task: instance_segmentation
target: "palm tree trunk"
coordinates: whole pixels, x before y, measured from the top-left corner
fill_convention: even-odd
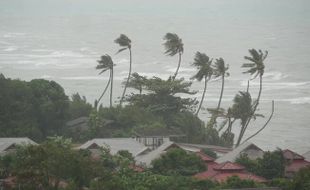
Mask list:
[[[112,107],[112,103],[113,93],[113,65],[110,71],[111,84],[110,89],[110,109]]]
[[[204,81],[205,79],[205,82],[204,89],[201,101],[200,102],[199,106],[195,115],[199,115],[198,114],[201,108],[205,95],[207,87],[207,77],[205,77]]]
[[[174,81],[179,71],[180,66],[181,62],[181,54],[179,51],[179,57],[177,69],[173,77],[173,79]]]
[[[218,111],[220,108],[221,102],[223,94],[224,88],[224,82],[225,84],[224,80],[225,82],[224,75],[222,75],[222,83],[221,92],[218,104],[217,109]]]
[[[110,75],[109,79],[108,83],[107,83],[105,88],[103,92],[99,98],[97,103],[98,105],[100,101],[106,92],[110,84],[111,80],[111,76]]]
[[[265,124],[264,124],[262,128],[261,128],[256,132],[241,143],[242,144],[247,141],[249,140],[261,132],[268,124],[272,118],[274,113],[274,101],[272,101],[272,110],[270,115],[268,119]]]
[[[120,105],[122,105],[126,92],[127,87],[130,79],[132,68],[132,55],[131,48],[127,48],[129,49],[130,57],[130,64],[128,76],[124,89],[123,93],[122,94],[121,100],[120,101]]]

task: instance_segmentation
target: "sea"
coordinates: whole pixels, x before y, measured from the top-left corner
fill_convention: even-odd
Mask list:
[[[121,34],[126,34],[132,41],[133,63],[133,71],[148,77],[156,76],[166,79],[176,71],[177,57],[164,56],[163,37],[167,32],[177,33],[184,42],[184,52],[179,76],[189,81],[197,70],[191,65],[196,51],[200,51],[215,59],[222,57],[229,66],[230,75],[226,80],[222,106],[226,108],[232,104],[235,94],[246,89],[250,75],[242,73],[241,65],[246,62],[243,57],[249,55],[248,48],[268,50],[269,54],[265,62],[265,72],[263,78],[263,90],[258,112],[265,115],[265,118],[258,118],[250,124],[245,136],[248,137],[262,127],[271,113],[271,101],[275,100],[275,113],[266,129],[250,140],[265,150],[273,150],[277,148],[291,149],[301,154],[310,150],[310,0],[165,0],[0,0],[0,71],[5,77],[29,81],[38,78],[55,81],[62,85],[69,96],[76,92],[86,97],[91,104],[99,97],[108,80],[108,73],[99,74],[95,68],[101,55],[110,54],[115,64],[115,76],[114,103],[117,104],[123,88],[122,82],[127,77],[129,65],[129,55],[127,50],[117,54],[119,46],[113,42]],[[217,106],[222,81],[214,79],[209,82],[206,96],[200,116],[206,122],[210,117],[206,109]],[[199,92],[191,97],[200,100],[203,89],[203,82],[193,81],[192,89]],[[255,100],[259,86],[258,78],[250,81],[250,92]],[[108,94],[103,100],[103,105],[108,105]],[[237,133],[240,128],[237,124],[233,131]]]

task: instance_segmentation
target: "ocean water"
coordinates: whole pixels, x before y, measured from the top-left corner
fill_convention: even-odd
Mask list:
[[[232,100],[237,91],[245,90],[249,75],[242,74],[241,64],[246,61],[242,58],[248,54],[248,49],[255,48],[269,51],[269,55],[266,61],[266,69],[264,77],[262,99],[259,108],[259,112],[265,114],[266,118],[259,119],[252,123],[246,136],[252,134],[262,126],[270,113],[271,109],[271,101],[275,100],[275,114],[268,127],[251,141],[265,149],[273,150],[277,147],[292,149],[300,153],[310,150],[310,68],[309,64],[310,56],[310,1],[306,0],[200,0],[187,1],[183,0],[160,0],[155,1],[135,0],[0,0],[0,71],[7,77],[28,80],[39,78],[54,80],[63,86],[67,94],[78,92],[86,97],[91,102],[98,98],[107,80],[108,74],[99,75],[95,68],[100,55],[111,54],[116,65],[115,70],[115,101],[117,102],[122,90],[121,82],[127,76],[128,64],[128,51],[115,55],[119,47],[113,42],[122,32],[132,39],[133,61],[133,71],[149,77],[156,76],[166,78],[174,73],[177,63],[177,58],[164,56],[163,35],[168,32],[175,32],[182,38],[185,45],[185,50],[179,76],[188,79],[196,72],[191,64],[196,51],[203,52],[213,58],[223,57],[226,62],[230,67],[231,76],[227,78],[223,101],[223,107],[227,107],[232,104]],[[216,80],[210,82],[203,107],[214,107],[217,103],[220,91],[220,81]],[[259,80],[252,80],[250,84],[250,91],[255,98],[259,85]],[[195,82],[192,89],[200,91],[194,97],[200,98],[203,87],[202,83]],[[208,120],[209,115],[203,110],[200,116],[203,120]],[[104,104],[108,104],[108,97],[104,97]],[[236,125],[235,131],[239,130]]]

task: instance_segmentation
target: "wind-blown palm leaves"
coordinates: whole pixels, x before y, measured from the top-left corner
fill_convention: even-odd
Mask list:
[[[258,106],[262,90],[262,77],[264,73],[265,66],[264,62],[267,57],[268,53],[266,50],[264,54],[261,50],[250,49],[249,52],[251,56],[252,57],[247,56],[243,57],[247,60],[251,62],[249,63],[245,63],[241,66],[244,68],[247,68],[248,70],[242,73],[248,73],[252,75],[254,77],[251,79],[255,79],[258,75],[260,79],[260,86],[257,101],[255,105],[255,110],[257,106]]]
[[[255,114],[255,111],[253,105],[255,104],[255,100],[253,103],[251,96],[249,92],[238,92],[240,93],[236,95],[233,101],[234,101],[234,103],[231,109],[232,117],[241,121],[241,127],[238,139],[236,145],[238,147],[243,137],[247,127],[248,121],[249,120],[253,118],[256,119],[256,117],[263,117],[263,115],[259,114]]]
[[[119,49],[117,53],[119,53],[127,49],[129,50],[130,62],[128,63],[130,63],[128,75],[124,89],[121,97],[120,104],[121,105],[122,105],[126,92],[127,86],[128,88],[128,83],[130,79],[132,67],[132,56],[131,45],[131,41],[126,35],[122,34],[121,34],[119,38],[117,38],[114,42],[118,44],[123,48]]]
[[[107,90],[109,85],[110,85],[110,107],[112,107],[113,88],[113,70],[114,64],[111,57],[107,54],[100,57],[102,58],[96,62],[98,62],[98,66],[97,64],[96,69],[101,70],[99,74],[101,74],[109,70],[110,72],[109,80],[101,96],[98,101],[99,104],[99,102]]]
[[[200,110],[206,93],[207,87],[207,83],[210,79],[213,73],[213,70],[211,66],[212,60],[212,58],[210,61],[210,59],[207,55],[203,53],[197,52],[195,56],[193,64],[198,70],[198,72],[191,78],[200,81],[203,79],[204,79],[204,89],[201,101],[200,102],[199,106],[196,112],[196,114],[197,116]]]
[[[169,56],[173,56],[177,54],[178,54],[179,58],[178,61],[178,65],[176,71],[173,76],[172,79],[174,80],[178,74],[181,63],[182,55],[184,51],[183,43],[181,38],[179,38],[177,34],[171,33],[167,33],[164,37],[165,43],[163,44],[165,48],[165,54]]]

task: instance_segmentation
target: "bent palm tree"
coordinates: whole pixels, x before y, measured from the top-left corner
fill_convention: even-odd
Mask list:
[[[166,55],[173,56],[177,54],[178,54],[179,58],[178,61],[178,65],[176,71],[173,76],[172,79],[174,80],[178,74],[181,63],[182,53],[183,55],[184,49],[182,39],[177,36],[179,35],[172,33],[167,33],[164,37],[165,43],[163,44],[165,48],[166,51],[165,52]]]
[[[207,83],[210,79],[213,73],[213,70],[211,66],[212,60],[212,58],[210,61],[210,59],[207,55],[203,53],[197,52],[195,56],[193,64],[198,70],[198,72],[191,78],[200,81],[203,79],[204,79],[204,89],[201,101],[200,102],[199,106],[196,112],[196,114],[197,116],[200,110],[206,93],[207,87]]]
[[[228,65],[226,66],[224,61],[223,58],[218,58],[220,59],[216,59],[216,60],[213,67],[214,74],[215,78],[221,77],[222,83],[221,87],[221,91],[217,108],[218,111],[220,108],[221,103],[223,95],[225,81],[225,77],[228,77],[229,75],[229,73],[227,71],[229,67],[228,66]]]
[[[114,64],[111,57],[107,54],[100,57],[102,58],[96,62],[98,62],[98,66],[97,64],[96,69],[101,70],[99,74],[101,74],[108,70],[110,71],[109,81],[106,86],[104,91],[103,94],[105,93],[110,83],[110,107],[112,107],[113,88],[113,70]],[[98,104],[99,102],[103,95],[101,95],[100,99],[98,100]]]
[[[248,73],[252,75],[254,75],[255,76],[251,78],[254,79],[258,76],[259,76],[260,80],[260,84],[258,96],[256,101],[254,105],[255,111],[257,107],[258,106],[262,90],[262,75],[263,77],[265,67],[264,62],[268,54],[268,50],[267,52],[266,50],[264,54],[261,50],[250,49],[249,52],[251,56],[252,57],[247,56],[243,57],[247,60],[251,62],[249,63],[245,63],[241,66],[244,68],[248,68],[248,70],[242,73]]]
[[[126,90],[128,86],[128,83],[130,79],[132,68],[132,56],[131,45],[131,41],[126,35],[122,34],[121,34],[119,38],[117,38],[114,42],[118,44],[123,48],[119,49],[117,53],[119,53],[127,49],[129,50],[130,62],[128,75],[124,89],[121,97],[120,104],[121,106],[122,104],[124,99],[125,93],[126,95]]]
[[[242,139],[247,128],[248,122],[250,120],[253,118],[256,119],[256,117],[262,117],[264,116],[260,114],[256,114],[253,106],[253,102],[251,96],[249,92],[238,92],[240,93],[236,95],[233,101],[234,101],[234,103],[231,109],[232,117],[235,119],[240,119],[241,123],[241,127],[236,145],[236,147],[239,146],[240,143]]]

